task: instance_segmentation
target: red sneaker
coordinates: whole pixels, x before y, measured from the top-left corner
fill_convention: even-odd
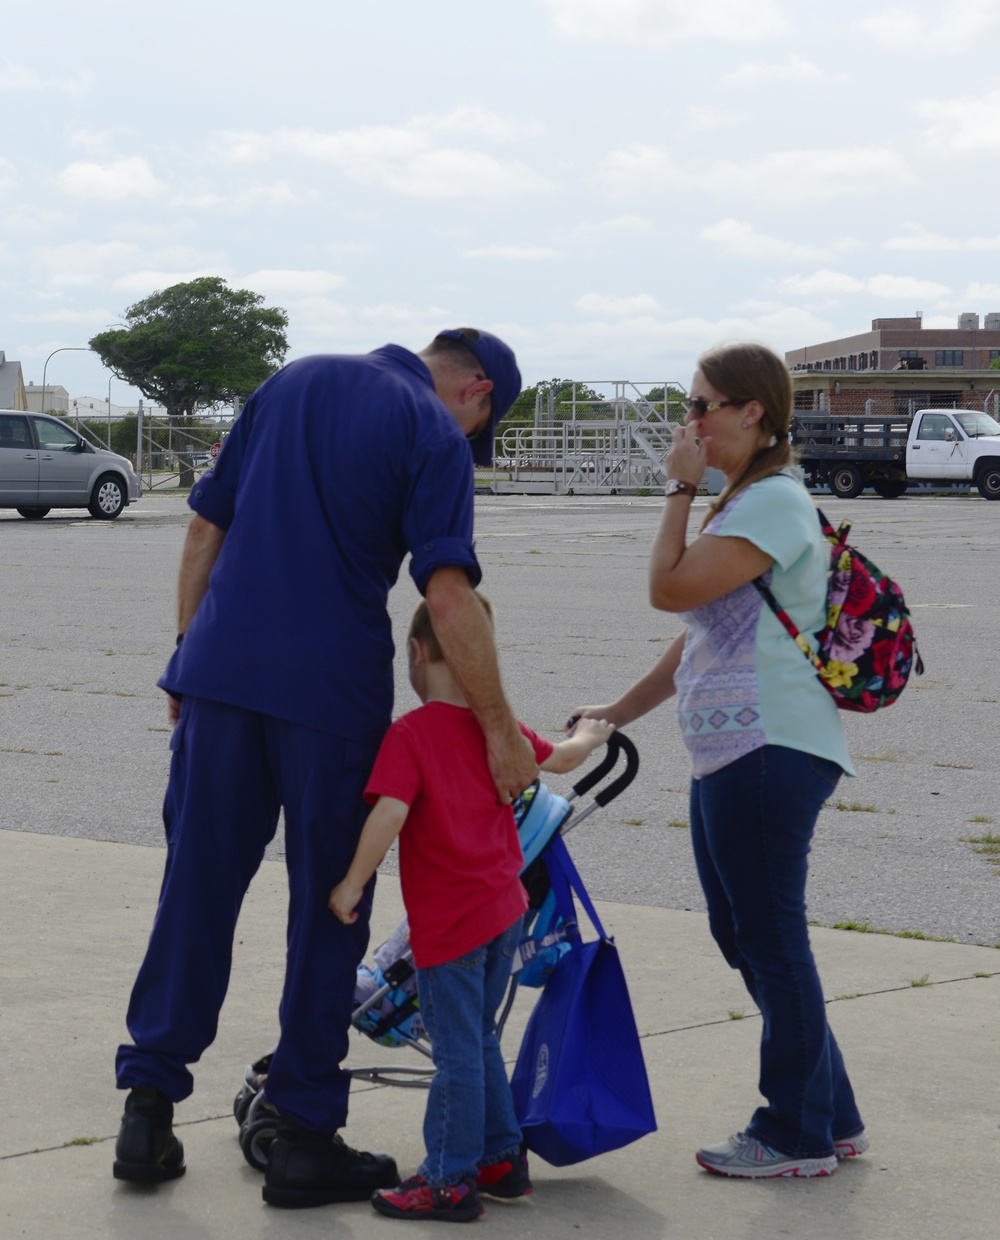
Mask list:
[[[479,1192],[496,1198],[513,1199],[528,1195],[534,1190],[529,1177],[527,1156],[522,1150],[511,1158],[477,1167],[476,1186]]]
[[[428,1219],[459,1222],[473,1221],[484,1212],[474,1183],[467,1181],[441,1186],[430,1185],[418,1175],[405,1180],[396,1188],[378,1190],[372,1195],[371,1204],[378,1213],[393,1218]]]

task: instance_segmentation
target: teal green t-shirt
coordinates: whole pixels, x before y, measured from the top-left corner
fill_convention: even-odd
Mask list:
[[[813,669],[751,582],[708,604],[684,615],[688,628],[682,660],[675,677],[680,727],[691,754],[695,778],[708,774],[765,745],[781,745],[834,761],[849,775],[854,774],[838,709]],[[785,473],[761,481],[741,492],[714,517],[703,532],[712,537],[742,537],[773,558],[773,567],[763,578],[797,627],[808,637],[825,626],[829,552],[810,496],[795,476]]]

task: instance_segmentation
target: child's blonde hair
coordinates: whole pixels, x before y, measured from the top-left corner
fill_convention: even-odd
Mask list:
[[[439,643],[434,632],[429,610],[426,600],[421,600],[414,612],[408,633],[407,644],[413,639],[419,640],[426,646],[429,662],[434,663],[442,661],[444,657]],[[482,606],[492,626],[494,618],[494,608],[489,599],[479,591],[475,591],[475,596]]]

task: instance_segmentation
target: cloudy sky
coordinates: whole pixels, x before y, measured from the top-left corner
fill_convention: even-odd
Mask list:
[[[516,348],[526,383],[549,377],[688,382],[698,352],[721,339],[754,337],[782,351],[867,328],[872,317],[923,313],[926,326],[953,326],[959,311],[1000,311],[1000,1],[629,0],[173,0],[167,4],[40,2],[7,10],[0,47],[0,346],[36,384],[53,349],[81,345],[152,291],[208,273],[253,290],[289,312],[290,358],[318,351],[363,351],[390,340],[419,349],[438,327],[469,324],[496,330]],[[107,395],[109,377],[93,354],[67,351],[51,359],[46,378],[78,395]],[[135,398],[113,380],[114,403]]]

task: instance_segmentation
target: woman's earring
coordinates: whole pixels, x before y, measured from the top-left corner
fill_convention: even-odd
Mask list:
[[[747,422],[743,422],[742,425],[742,429],[749,429],[749,425]]]

